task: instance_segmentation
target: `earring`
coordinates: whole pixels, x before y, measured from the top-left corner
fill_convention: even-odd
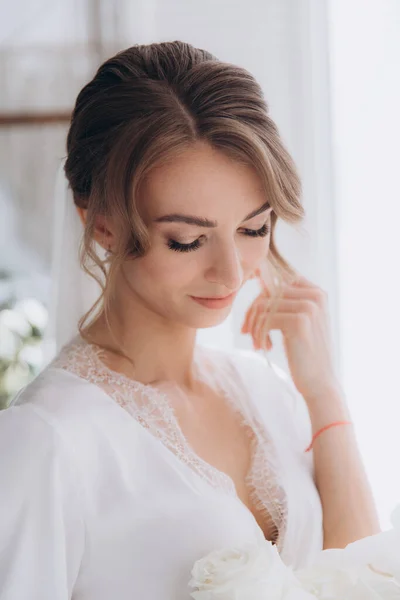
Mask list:
[[[112,254],[111,245],[112,244],[109,244],[107,249],[106,250],[106,255],[108,259]]]

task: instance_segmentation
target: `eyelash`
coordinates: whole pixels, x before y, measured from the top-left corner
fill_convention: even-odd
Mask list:
[[[179,252],[187,252],[197,250],[201,245],[200,237],[193,242],[189,244],[182,244],[172,239],[168,240],[168,247],[172,250]],[[270,233],[270,229],[268,224],[264,224],[261,228],[257,230],[247,229],[244,230],[244,235],[255,238],[260,237],[265,237]]]

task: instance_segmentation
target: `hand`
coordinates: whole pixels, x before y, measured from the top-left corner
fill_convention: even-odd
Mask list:
[[[340,387],[334,372],[332,350],[327,311],[327,300],[324,292],[303,277],[299,277],[293,284],[283,284],[278,297],[273,297],[266,284],[261,279],[262,291],[247,311],[241,333],[248,333],[252,335],[254,347],[258,349],[271,350],[272,344],[269,332],[273,330],[281,330],[283,337],[285,350],[293,382],[306,401],[311,402],[318,398],[324,398],[329,394],[340,392]]]

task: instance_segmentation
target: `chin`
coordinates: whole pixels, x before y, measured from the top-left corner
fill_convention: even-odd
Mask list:
[[[232,306],[223,309],[208,311],[213,314],[203,314],[191,319],[192,322],[190,326],[196,329],[205,329],[215,327],[223,323],[231,313]]]

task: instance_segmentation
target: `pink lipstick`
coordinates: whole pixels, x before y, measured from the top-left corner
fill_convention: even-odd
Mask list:
[[[197,297],[191,296],[192,299],[203,306],[214,309],[219,309],[224,308],[228,306],[232,303],[236,296],[236,292],[224,297],[215,297],[211,298]]]

